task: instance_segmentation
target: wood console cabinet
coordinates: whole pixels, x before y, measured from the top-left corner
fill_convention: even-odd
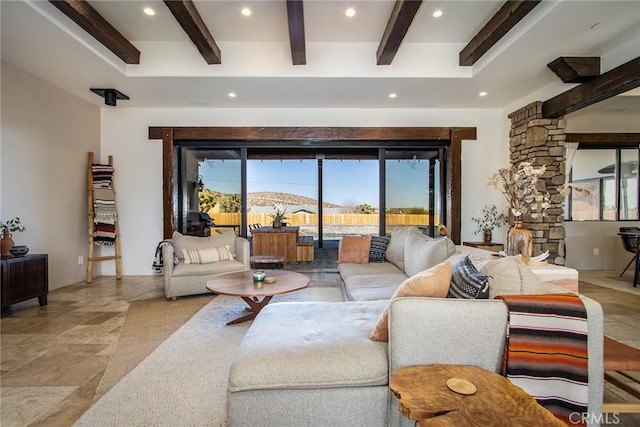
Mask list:
[[[1,305],[3,309],[13,304],[33,298],[38,298],[40,306],[47,305],[48,281],[48,255],[44,254],[34,254],[16,258],[3,259],[0,261],[1,275]]]
[[[494,252],[499,252],[503,250],[504,250],[504,245],[502,243],[486,242],[463,242],[463,245],[477,248],[487,250]]]
[[[283,256],[285,261],[297,261],[297,244],[299,227],[285,226],[287,227],[275,228],[267,226],[254,229],[251,231],[253,242],[253,255],[278,255]]]

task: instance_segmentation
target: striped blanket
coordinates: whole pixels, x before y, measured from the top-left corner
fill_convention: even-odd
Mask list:
[[[587,413],[588,390],[587,315],[583,303],[576,294],[544,294],[542,295],[505,295],[496,297],[505,301],[509,312],[509,323],[504,354],[502,374],[535,398],[537,402],[548,409],[558,418],[568,424],[574,425],[580,418],[575,413]]]

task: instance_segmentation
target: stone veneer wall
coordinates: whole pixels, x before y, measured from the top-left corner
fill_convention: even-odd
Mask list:
[[[563,266],[565,262],[565,245],[564,206],[565,198],[558,193],[565,181],[565,167],[566,163],[565,136],[566,120],[562,119],[544,119],[542,113],[542,102],[538,101],[530,104],[508,115],[511,121],[510,140],[510,158],[511,164],[516,165],[523,161],[530,161],[535,166],[546,165],[546,172],[538,182],[538,190],[549,193],[551,206],[546,210],[546,217],[532,219],[529,215],[525,215],[523,219],[524,226],[532,231],[533,237],[533,256],[537,255],[547,250],[550,252],[548,262]]]

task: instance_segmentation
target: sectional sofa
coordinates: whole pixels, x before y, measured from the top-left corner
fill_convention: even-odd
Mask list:
[[[399,413],[396,399],[389,390],[389,379],[398,369],[419,364],[451,364],[474,365],[496,372],[500,369],[507,325],[507,311],[502,301],[493,299],[464,299],[425,297],[392,297],[402,282],[420,274],[418,270],[433,262],[457,262],[469,255],[479,267],[492,273],[492,295],[510,293],[559,293],[567,290],[544,282],[526,266],[515,259],[496,260],[468,253],[444,239],[433,241],[422,236],[395,232],[390,236],[384,262],[353,263],[343,262],[339,264],[345,300],[339,303],[317,302],[280,303],[268,305],[253,322],[239,348],[231,368],[228,386],[228,426],[262,425],[267,426],[407,426],[414,425]],[[603,339],[602,310],[599,303],[580,295],[588,314],[588,340],[589,362],[588,411],[598,415],[601,409],[603,385],[602,343]],[[388,341],[371,340],[372,332],[378,325],[385,309],[388,314]]]

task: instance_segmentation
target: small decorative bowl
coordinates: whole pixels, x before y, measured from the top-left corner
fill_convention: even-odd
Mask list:
[[[263,281],[265,279],[266,275],[264,271],[265,270],[255,270],[253,273],[253,280],[259,282]]]
[[[20,246],[14,246],[10,249],[10,253],[15,257],[20,257],[25,255],[29,252],[29,248],[28,247],[23,245],[18,245]]]

